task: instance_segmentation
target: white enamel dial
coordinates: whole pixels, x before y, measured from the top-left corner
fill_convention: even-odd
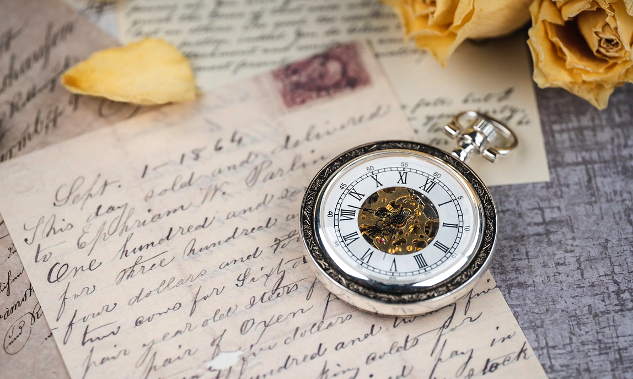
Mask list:
[[[467,181],[456,171],[437,158],[419,153],[394,150],[386,150],[375,154],[370,154],[350,162],[332,178],[322,193],[318,211],[320,240],[329,256],[345,273],[356,278],[380,284],[394,285],[405,284],[426,287],[435,285],[454,275],[470,261],[480,242],[482,223],[481,207]]]

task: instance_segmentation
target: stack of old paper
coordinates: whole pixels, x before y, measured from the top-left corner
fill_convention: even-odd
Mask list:
[[[543,151],[535,105],[525,68],[527,60],[514,67],[521,74],[495,80],[469,76],[475,65],[457,62],[455,66],[468,72],[466,76],[444,71],[418,53],[385,46],[378,64],[370,47],[363,43],[344,44],[345,60],[363,68],[363,85],[317,92],[294,103],[285,82],[267,68],[246,80],[225,72],[207,78],[204,69],[198,69],[198,84],[207,91],[200,101],[142,112],[133,107],[70,95],[56,84],[60,73],[72,63],[113,42],[60,2],[0,1],[3,13],[12,15],[1,28],[0,61],[0,153],[4,162],[0,167],[0,209],[9,229],[0,240],[3,307],[0,321],[3,343],[0,364],[1,377],[144,378],[171,377],[255,378],[283,377],[346,378],[513,376],[529,378],[546,376],[489,273],[467,298],[432,314],[415,317],[381,317],[361,312],[332,297],[315,280],[305,262],[298,232],[298,215],[303,189],[317,170],[339,152],[365,142],[388,139],[415,139],[408,118],[418,127],[418,137],[442,123],[447,114],[466,107],[505,112],[528,135],[536,135],[519,156]],[[261,15],[256,18],[245,0],[237,10],[213,9],[208,12],[172,2],[160,2],[153,8],[165,20],[157,33],[198,40],[200,31],[218,26],[213,38],[223,38],[221,24],[186,17],[195,13],[217,19],[246,17],[278,29],[291,24],[273,17],[289,17],[281,8],[259,6]],[[131,33],[147,33],[149,7],[142,1],[123,5],[121,24],[129,23]],[[336,21],[347,39],[368,9],[351,0]],[[292,16],[317,29],[310,20],[324,20],[317,7],[306,7]],[[470,46],[465,49],[491,65],[494,46]],[[529,180],[546,180],[546,167],[534,167]],[[503,176],[490,171],[488,183],[501,183]],[[213,77],[233,78],[218,88]],[[291,50],[291,59],[312,51]],[[374,38],[394,39],[392,30]],[[194,60],[196,67],[217,64]]]

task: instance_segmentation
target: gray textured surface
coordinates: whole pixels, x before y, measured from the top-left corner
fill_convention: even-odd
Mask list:
[[[537,94],[552,182],[491,188],[499,210],[499,244],[492,271],[508,303],[550,378],[633,378],[633,85],[616,89],[606,110],[600,111],[560,89],[537,90]]]

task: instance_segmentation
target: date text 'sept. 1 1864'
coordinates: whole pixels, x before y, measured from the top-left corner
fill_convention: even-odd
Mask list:
[[[457,139],[458,146],[451,154],[424,144],[407,141],[383,141],[360,146],[344,152],[321,169],[308,187],[302,206],[302,238],[318,279],[336,296],[362,309],[376,313],[392,315],[414,315],[433,311],[454,302],[468,293],[488,267],[496,240],[496,211],[491,195],[482,181],[464,162],[474,151],[493,162],[498,155],[505,155],[518,144],[513,132],[499,121],[477,112],[467,111],[455,116],[445,129],[449,135]]]

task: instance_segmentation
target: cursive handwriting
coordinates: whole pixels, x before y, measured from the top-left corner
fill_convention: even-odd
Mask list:
[[[436,376],[448,376],[450,351],[473,352],[467,369],[502,372],[503,355],[520,352],[523,341],[518,328],[494,283],[484,281],[467,298],[425,317],[399,319],[360,312],[327,291],[314,277],[302,244],[299,214],[305,189],[327,160],[354,146],[380,139],[409,138],[412,134],[368,47],[358,44],[355,64],[367,71],[369,85],[359,86],[295,107],[286,107],[270,73],[237,84],[243,100],[218,104],[219,91],[196,102],[166,108],[29,155],[0,167],[6,180],[0,182],[0,201],[9,225],[15,225],[17,246],[36,289],[66,365],[72,377],[101,378],[121,371],[134,378],[182,377],[215,378],[310,377],[414,377],[420,372],[428,374],[437,360]],[[370,20],[383,20],[383,13],[368,14],[377,4],[358,0],[340,6],[343,11],[354,5],[359,13],[358,30],[372,28]],[[242,17],[230,2],[221,1],[212,13],[219,24]],[[284,16],[306,7],[319,12],[331,12],[326,4],[287,3],[274,9]],[[29,329],[24,318],[7,340],[19,347]],[[251,29],[256,31],[264,20],[248,14]],[[189,2],[189,16],[201,16],[194,2]],[[531,364],[535,359],[521,359],[515,367]],[[488,331],[491,317],[500,328]],[[8,317],[19,315],[24,308],[17,307]],[[311,31],[294,24],[303,34]],[[530,349],[520,356],[533,357]],[[488,311],[501,304],[500,312]]]
[[[177,40],[177,45],[191,61],[196,72],[210,77],[229,76],[245,76],[281,65],[296,57],[326,49],[336,43],[348,38],[374,38],[379,54],[387,56],[420,56],[420,51],[412,47],[403,48],[399,35],[397,16],[383,5],[369,1],[356,0],[343,3],[329,1],[323,4],[296,3],[280,1],[266,2],[229,1],[189,4],[162,4],[158,6],[146,1],[139,1],[126,7],[122,23],[122,29],[125,36],[130,39],[142,36],[168,37]]]

